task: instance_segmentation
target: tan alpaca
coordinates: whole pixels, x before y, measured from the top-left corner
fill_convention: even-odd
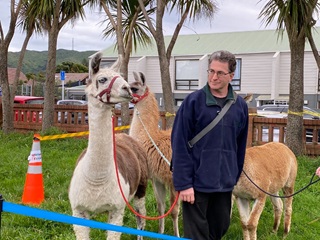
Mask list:
[[[129,134],[131,136],[143,144],[143,146],[147,153],[149,173],[152,180],[153,187],[157,203],[158,211],[159,215],[164,215],[166,208],[166,189],[168,189],[170,196],[170,203],[173,204],[176,197],[176,193],[173,186],[172,175],[169,164],[170,164],[172,151],[171,146],[171,130],[160,130],[158,126],[160,116],[157,101],[153,93],[149,91],[149,90],[145,83],[145,76],[141,73],[135,73],[134,71],[135,82],[129,84],[133,93],[135,105],[132,122],[130,127]],[[179,213],[179,200],[171,212],[175,237],[179,235],[178,217]],[[164,219],[159,219],[159,233],[164,233]],[[150,139],[150,136],[155,144],[166,158],[164,159],[158,151]]]
[[[117,182],[114,160],[114,147],[113,138],[112,113],[114,104],[126,101],[130,101],[132,97],[130,88],[127,82],[117,72],[121,63],[120,59],[110,68],[100,69],[101,54],[95,55],[90,63],[90,82],[86,89],[88,100],[89,132],[88,148],[80,155],[72,177],[69,189],[69,199],[74,217],[89,218],[91,214],[108,212],[108,223],[122,226],[124,213],[126,205]],[[146,215],[145,204],[145,196],[148,178],[147,173],[147,162],[146,155],[139,143],[129,136],[125,134],[116,134],[116,151],[120,180],[125,197],[129,200],[133,198],[135,207],[140,214]],[[74,229],[77,240],[89,240],[89,236],[90,228],[74,225]],[[121,233],[110,231],[107,234],[107,240],[119,240]],[[144,229],[145,225],[145,219],[137,219],[138,229]]]
[[[297,163],[296,158],[292,151],[284,144],[276,142],[272,142],[259,146],[251,147],[246,150],[244,167],[244,171],[257,186],[269,193],[278,196],[281,189],[283,191],[283,195],[288,196],[294,193],[294,186],[297,173]],[[243,234],[244,240],[257,240],[257,228],[260,216],[264,208],[267,195],[256,187],[242,172],[238,182],[234,189],[233,193],[235,197],[240,215],[241,222],[243,230]],[[277,231],[280,224],[282,212],[283,212],[283,204],[282,199],[270,196],[273,205],[274,213],[274,220],[273,231]],[[292,205],[293,197],[284,198],[285,207],[284,218],[284,237],[289,233],[291,223]],[[250,205],[253,201],[252,210]]]

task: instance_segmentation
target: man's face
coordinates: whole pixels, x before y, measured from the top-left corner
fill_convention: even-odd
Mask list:
[[[228,87],[228,85],[232,80],[234,73],[229,72],[228,64],[229,63],[213,60],[209,66],[208,73],[208,83],[210,87],[211,90],[220,92],[223,91],[227,91]]]

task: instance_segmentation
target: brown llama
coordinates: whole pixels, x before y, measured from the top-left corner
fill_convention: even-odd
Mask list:
[[[117,175],[114,162],[114,150],[112,117],[114,105],[119,102],[130,101],[133,97],[128,83],[118,74],[120,59],[110,68],[100,69],[101,54],[96,54],[90,62],[90,82],[85,90],[88,96],[89,133],[88,148],[80,155],[70,183],[69,192],[69,198],[72,210],[73,216],[83,218],[89,219],[92,214],[108,212],[108,223],[121,226],[123,223],[123,218],[126,205],[121,193],[117,180]],[[133,198],[136,211],[143,215],[146,215],[145,202],[145,197],[148,180],[148,172],[146,154],[140,144],[127,134],[117,134],[115,143],[118,168],[119,168],[120,183],[125,197],[129,200]],[[77,240],[90,240],[89,236],[90,228],[77,225],[73,225]],[[112,231],[108,231],[107,236],[107,240],[119,240],[121,233]],[[145,220],[137,217],[137,227],[142,230],[145,226]]]
[[[155,194],[159,215],[161,216],[165,213],[166,203],[166,189],[168,189],[170,196],[170,203],[173,205],[177,195],[173,185],[172,174],[170,170],[171,154],[172,154],[171,143],[171,130],[160,130],[158,126],[160,116],[157,101],[153,93],[149,89],[146,84],[144,73],[134,73],[135,82],[129,84],[133,93],[135,106],[129,134],[131,136],[143,144],[143,146],[147,153],[149,173],[152,180],[153,189]],[[178,200],[171,213],[173,224],[174,235],[179,236],[178,218],[180,205]],[[159,221],[159,233],[164,233],[164,220],[162,217]]]
[[[280,224],[282,212],[283,212],[283,202],[278,196],[280,190],[282,190],[283,194],[288,197],[284,199],[285,206],[284,221],[284,237],[286,237],[290,230],[291,221],[293,196],[291,196],[294,192],[294,186],[297,173],[297,161],[295,156],[291,150],[284,144],[276,142],[271,142],[263,145],[247,148],[246,153],[243,171],[233,191],[239,212],[243,231],[243,236],[244,240],[257,240],[257,228],[260,217],[265,205],[266,199],[268,195],[259,189],[260,188],[266,192],[271,194],[274,196],[270,196],[274,211],[274,220],[273,231],[276,232]],[[256,184],[259,188],[255,186],[248,178],[248,177]],[[249,206],[253,200],[252,208]]]

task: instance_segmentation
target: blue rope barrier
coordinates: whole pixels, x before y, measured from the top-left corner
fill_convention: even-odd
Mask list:
[[[0,195],[0,240],[1,238],[1,218],[3,210],[3,198],[1,194]]]
[[[120,232],[128,234],[148,237],[161,239],[184,240],[184,238],[180,238],[172,236],[156,233],[125,227],[108,224],[86,219],[79,218],[63,214],[52,212],[45,210],[34,208],[12,203],[7,202],[3,201],[3,211],[27,216],[32,217],[64,223],[70,224],[74,224],[94,228],[105,230]]]

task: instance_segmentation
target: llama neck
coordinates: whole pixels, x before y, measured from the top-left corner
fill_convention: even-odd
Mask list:
[[[85,159],[85,173],[87,177],[94,181],[102,180],[113,175],[112,173],[115,173],[114,166],[114,153],[113,151],[114,147],[113,136],[112,113],[112,109],[108,106],[104,105],[100,108],[95,107],[88,105],[89,121],[89,137],[87,151]]]
[[[153,93],[150,92],[148,96],[136,104],[134,110],[133,116],[130,129],[129,131],[129,135],[139,140],[143,140],[147,137],[147,133],[146,130],[148,131],[151,136],[159,131],[158,125],[160,117],[159,112],[157,101]]]

